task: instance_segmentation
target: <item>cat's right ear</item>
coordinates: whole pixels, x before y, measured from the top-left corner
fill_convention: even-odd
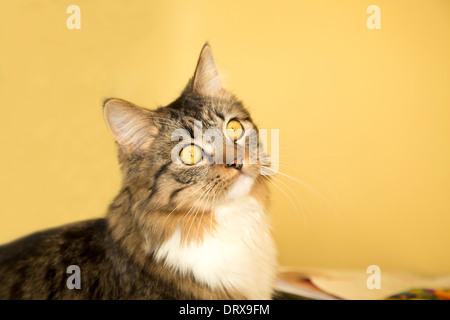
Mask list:
[[[124,100],[113,98],[114,99],[109,99],[104,102],[104,117],[116,141],[123,149],[126,153],[144,155],[150,151],[150,147],[157,134],[157,129],[153,124],[152,118],[153,112],[147,109],[142,108]]]

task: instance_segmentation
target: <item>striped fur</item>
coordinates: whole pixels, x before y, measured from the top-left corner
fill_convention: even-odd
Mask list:
[[[182,128],[194,136],[194,121],[201,121],[203,131],[214,128],[222,131],[231,119],[238,119],[245,130],[256,129],[248,112],[240,101],[222,87],[209,46],[204,46],[194,75],[178,99],[167,106],[151,110],[142,108],[120,99],[107,99],[104,106],[106,121],[119,147],[119,160],[122,172],[122,189],[110,205],[106,218],[81,222],[37,233],[0,247],[0,299],[270,299],[275,276],[276,252],[270,233],[270,223],[267,213],[267,188],[260,174],[261,166],[257,164],[245,164],[240,170],[224,164],[202,162],[195,165],[178,164],[171,161],[171,151],[178,142],[170,140],[173,130]],[[79,265],[82,275],[81,290],[71,290],[66,287],[68,265]],[[233,143],[224,138],[224,148],[237,148]]]

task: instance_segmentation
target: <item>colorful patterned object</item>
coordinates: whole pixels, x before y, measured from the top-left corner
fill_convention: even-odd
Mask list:
[[[389,297],[388,300],[450,300],[450,289],[443,290],[427,289],[413,289],[408,291],[397,294]]]

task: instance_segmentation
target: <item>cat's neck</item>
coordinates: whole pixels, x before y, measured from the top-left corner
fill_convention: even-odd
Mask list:
[[[235,289],[249,299],[270,299],[275,278],[276,258],[276,250],[270,232],[270,224],[269,219],[262,205],[253,196],[249,195],[219,206],[215,211],[216,227],[212,233],[206,235],[200,243],[184,244],[181,240],[181,233],[178,229],[172,237],[157,250],[155,256],[158,261],[162,261],[184,274],[192,274],[197,281],[213,289],[226,290]]]

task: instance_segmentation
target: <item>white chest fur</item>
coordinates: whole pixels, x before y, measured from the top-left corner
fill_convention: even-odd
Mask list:
[[[276,249],[270,233],[270,224],[267,216],[263,209],[254,198],[247,196],[217,208],[215,212],[216,223],[216,231],[212,234],[208,234],[200,244],[181,245],[179,230],[156,251],[156,258],[184,273],[192,272],[196,280],[209,286],[213,289],[223,287],[229,289],[235,289],[242,293],[249,299],[269,299],[271,294],[276,274]]]

